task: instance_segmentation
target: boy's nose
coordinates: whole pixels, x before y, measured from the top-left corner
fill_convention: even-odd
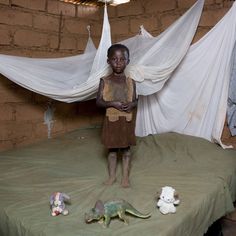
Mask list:
[[[117,60],[117,64],[122,64],[123,62],[123,60]]]

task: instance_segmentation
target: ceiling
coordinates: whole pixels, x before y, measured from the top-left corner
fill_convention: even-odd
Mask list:
[[[105,1],[108,5],[116,6],[120,4],[126,3],[130,1],[131,0],[59,0],[61,1],[69,3],[71,3],[79,5],[96,6],[103,6]]]
[[[96,6],[100,6],[104,5],[104,3],[98,0],[60,0],[60,1],[76,4],[81,5]]]

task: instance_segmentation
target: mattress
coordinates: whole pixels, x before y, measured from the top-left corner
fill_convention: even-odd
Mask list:
[[[117,182],[110,186],[103,186],[103,182],[107,177],[107,152],[100,142],[101,129],[93,129],[81,129],[56,138],[47,140],[37,144],[0,153],[0,235],[7,236],[62,236],[89,235],[93,236],[100,235],[104,236],[121,235],[196,236],[202,236],[213,222],[228,213],[234,210],[233,203],[236,198],[236,150],[224,150],[219,146],[200,138],[174,133],[169,133],[158,135],[152,135],[142,138],[137,138],[137,145],[132,148],[132,165],[130,173],[131,188],[123,188],[119,185],[122,175],[120,160],[118,164],[117,175]],[[126,225],[117,217],[113,218],[108,228],[104,228],[97,222],[86,224],[84,220],[84,214],[92,208],[97,200],[105,201],[123,199],[129,202],[138,210],[143,213],[152,213],[151,217],[147,219],[141,219],[127,214],[130,224]],[[175,214],[162,215],[156,205],[156,197],[162,186],[172,186],[179,193],[180,203]],[[66,206],[70,214],[66,216],[60,215],[53,218],[50,214],[49,198],[51,194],[58,191],[64,192],[70,196],[72,202]]]

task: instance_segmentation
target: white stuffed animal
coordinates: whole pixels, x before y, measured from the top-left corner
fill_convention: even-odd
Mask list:
[[[178,200],[178,195],[175,190],[175,189],[169,186],[164,186],[166,187],[162,187],[162,191],[159,197],[159,199],[157,203],[157,207],[159,207],[160,212],[163,214],[174,213],[176,212],[176,208],[175,205],[178,205],[180,202],[179,198]]]

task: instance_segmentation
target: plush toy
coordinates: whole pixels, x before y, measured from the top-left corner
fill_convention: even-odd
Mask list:
[[[180,202],[179,198],[178,200],[178,195],[175,190],[175,189],[169,186],[164,186],[166,187],[162,187],[162,191],[159,197],[158,198],[157,206],[162,214],[174,213],[176,212],[176,208],[175,205],[178,205]]]
[[[67,209],[65,209],[65,203],[63,202],[67,202],[71,199],[70,198],[67,194],[59,192],[55,192],[50,196],[50,200],[51,214],[52,216],[56,216],[60,214],[67,215],[69,213]]]

